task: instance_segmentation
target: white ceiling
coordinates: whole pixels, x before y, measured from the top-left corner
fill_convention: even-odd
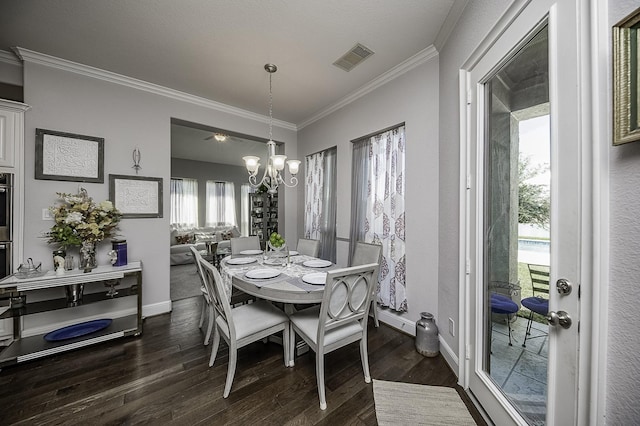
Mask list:
[[[209,99],[259,114],[268,115],[268,74],[263,67],[266,63],[275,63],[279,69],[273,76],[273,118],[302,127],[379,78],[427,49],[441,46],[468,0],[146,0],[124,1],[87,0],[1,0],[0,5],[0,50],[10,51],[14,46],[106,70]],[[357,43],[361,43],[376,52],[348,73],[331,64]]]

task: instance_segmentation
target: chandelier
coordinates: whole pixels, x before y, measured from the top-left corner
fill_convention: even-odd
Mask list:
[[[272,74],[277,71],[276,65],[271,64],[267,64],[263,67],[269,74],[269,139],[267,143],[268,157],[264,173],[260,181],[256,180],[260,166],[260,157],[254,156],[244,156],[243,159],[249,174],[249,183],[254,187],[265,186],[269,193],[276,193],[279,183],[289,187],[295,187],[298,182],[296,175],[299,170],[300,160],[288,160],[286,155],[275,155],[276,144],[272,139],[273,116],[272,111]],[[283,177],[285,162],[288,167],[291,177],[288,184]]]

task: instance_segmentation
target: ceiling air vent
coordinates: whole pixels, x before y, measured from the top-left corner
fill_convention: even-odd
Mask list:
[[[358,43],[345,54],[340,58],[332,64],[348,72],[360,63],[370,56],[374,54],[374,52],[362,44]]]

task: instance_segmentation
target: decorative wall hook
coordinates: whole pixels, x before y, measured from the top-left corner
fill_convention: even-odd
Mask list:
[[[141,168],[140,164],[139,164],[141,160],[141,154],[139,149],[135,148],[133,151],[133,160],[134,164],[132,167],[135,171],[137,175],[138,173]]]

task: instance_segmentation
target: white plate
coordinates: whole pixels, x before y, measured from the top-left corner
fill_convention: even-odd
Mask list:
[[[254,249],[250,249],[248,250],[244,250],[239,252],[239,254],[246,255],[252,255],[261,254],[263,253],[262,250]]]
[[[255,269],[245,273],[245,277],[253,279],[267,279],[276,277],[282,273],[278,270],[270,269]]]
[[[326,260],[318,259],[313,259],[303,262],[304,266],[316,268],[323,267],[327,267],[332,265],[332,262]]]
[[[289,251],[289,255],[292,256],[299,255],[299,252],[294,250],[290,250],[292,251]]]
[[[226,261],[228,265],[242,265],[251,263],[256,262],[256,258],[244,257],[242,258],[231,258]]]
[[[317,273],[312,273],[302,276],[302,280],[306,283],[316,285],[323,285],[326,283],[326,279],[327,273],[319,272]]]

